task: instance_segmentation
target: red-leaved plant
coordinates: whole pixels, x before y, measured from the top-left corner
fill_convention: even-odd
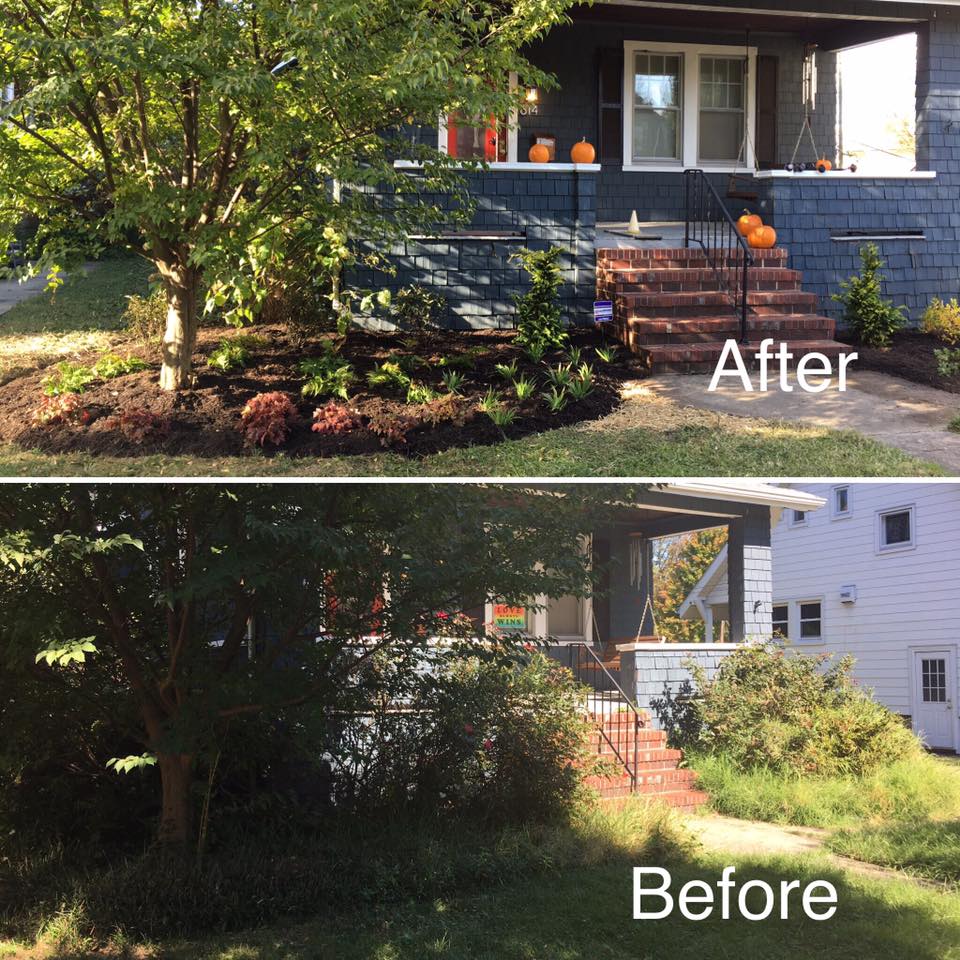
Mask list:
[[[296,408],[287,395],[278,391],[256,394],[249,400],[241,412],[241,429],[247,442],[264,446],[268,443],[280,447],[286,440],[297,415]]]
[[[32,418],[35,424],[43,426],[72,423],[79,423],[86,424],[90,419],[89,411],[82,406],[80,395],[75,393],[64,393],[53,396],[43,395],[38,406],[33,412]]]
[[[358,428],[361,424],[360,418],[341,403],[332,401],[315,409],[313,417],[314,421],[312,428],[312,432],[338,434],[345,433]]]
[[[117,415],[110,417],[106,424],[111,429],[117,430],[127,439],[139,445],[149,438],[162,439],[168,435],[170,426],[168,418],[141,407],[123,409]]]

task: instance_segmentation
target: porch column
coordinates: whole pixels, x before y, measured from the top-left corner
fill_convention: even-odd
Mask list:
[[[730,615],[730,640],[735,643],[748,642],[769,638],[772,634],[772,575],[770,510],[766,507],[750,505],[742,516],[731,521],[728,528],[728,588]]]
[[[712,643],[714,640],[714,631],[713,608],[709,603],[705,605],[704,618],[704,639],[706,643]]]

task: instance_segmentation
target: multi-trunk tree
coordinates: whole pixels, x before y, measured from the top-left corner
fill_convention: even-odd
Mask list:
[[[45,724],[59,723],[43,703],[16,703],[45,686],[78,732],[84,715],[99,727],[93,750],[112,740],[111,754],[92,759],[103,765],[119,754],[131,764],[154,763],[159,773],[160,839],[181,846],[195,836],[193,789],[226,725],[250,718],[295,718],[298,708],[365,709],[389,672],[394,696],[438,649],[432,638],[442,635],[462,653],[492,650],[481,629],[455,614],[495,597],[517,604],[535,595],[585,594],[594,575],[578,541],[604,509],[600,490],[568,491],[563,497],[492,488],[443,485],[130,485],[5,487],[0,493],[0,653],[7,676],[31,676],[30,684],[9,686],[0,715],[35,717],[37,737]]]
[[[508,81],[513,73],[522,85],[549,80],[522,56],[523,46],[562,19],[574,0],[325,0],[309,3],[263,0],[0,0],[0,89],[14,91],[13,101],[0,106],[0,258],[18,221],[28,215],[40,221],[37,267],[51,266],[108,244],[125,243],[155,263],[166,294],[167,319],[162,348],[161,386],[172,391],[189,385],[198,318],[205,305],[230,306],[238,318],[255,316],[272,271],[281,273],[294,262],[306,272],[331,272],[347,255],[347,229],[371,239],[439,218],[438,206],[423,195],[456,187],[455,169],[436,148],[412,147],[404,133],[417,124],[436,125],[439,116],[506,117],[519,100]],[[414,179],[393,167],[399,151],[425,163]],[[400,198],[384,205],[378,194]]]

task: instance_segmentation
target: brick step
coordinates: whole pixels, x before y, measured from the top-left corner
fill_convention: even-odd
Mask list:
[[[642,292],[681,292],[716,291],[718,287],[717,273],[711,269],[627,269],[607,270],[601,267],[597,271],[598,289],[609,298],[619,293]],[[751,269],[748,275],[748,290],[800,290],[801,272],[794,270],[775,268]]]
[[[652,316],[663,317],[679,317],[714,316],[733,310],[729,294],[716,290],[712,292],[706,291],[654,293],[625,293],[616,295],[614,307],[615,316],[622,321]],[[747,297],[748,305],[754,308],[758,314],[793,314],[814,312],[818,302],[817,294],[800,290],[749,291]]]
[[[665,247],[661,248],[639,247],[627,247],[597,248],[596,253],[597,261],[659,261],[676,262],[686,265],[697,266],[699,261],[703,261],[703,266],[707,265],[707,256],[699,246],[686,247]],[[781,263],[787,259],[788,254],[786,248],[777,247],[769,249],[755,249],[750,251],[754,264]],[[712,257],[720,248],[708,248]],[[740,259],[739,254],[727,259]]]
[[[699,790],[684,790],[669,793],[650,795],[644,795],[644,799],[648,802],[654,802],[661,803],[685,812],[692,812],[707,803],[709,799],[708,795]],[[631,801],[629,794],[609,797],[601,796],[603,803],[613,808],[624,806]]]
[[[639,749],[664,749],[666,742],[666,734],[662,731],[653,731],[639,730],[637,734],[637,741]],[[598,733],[591,735],[589,742],[591,749],[610,749],[608,741]],[[618,744],[617,738],[609,730],[607,734],[614,744]],[[631,730],[629,737],[632,749],[633,734]],[[649,733],[655,734],[651,736],[644,736]],[[625,735],[622,742],[627,741]]]
[[[740,319],[731,314],[719,316],[684,318],[669,317],[633,318],[627,322],[629,336],[632,342],[648,345],[692,343],[701,343],[740,337]],[[766,316],[748,316],[748,337],[758,342],[767,337],[788,337],[792,340],[832,340],[835,333],[835,320],[815,314],[775,314]]]
[[[715,261],[706,257],[698,251],[664,251],[664,256],[650,256],[650,251],[623,249],[610,256],[603,256],[598,252],[596,263],[598,269],[606,271],[638,270],[711,270],[721,266],[729,268],[742,266],[743,260],[740,256],[726,256]],[[755,250],[750,267],[751,271],[786,267],[787,259],[786,250],[767,251],[761,256]],[[689,252],[689,256],[682,255]]]
[[[586,787],[596,790],[604,797],[629,795],[633,793],[641,795],[652,795],[672,793],[682,790],[692,789],[697,777],[691,770],[674,770],[675,777],[668,777],[669,772],[663,772],[659,774],[639,777],[634,790],[629,774],[607,777],[594,775],[585,777],[583,782]]]
[[[631,348],[643,358],[654,372],[670,371],[696,373],[712,372],[725,346],[725,341],[705,342],[707,343],[635,345]],[[788,350],[793,356],[788,362],[791,368],[807,353],[818,352],[832,358],[849,349],[848,345],[831,340],[794,340],[784,341],[774,338],[772,353],[778,349],[780,342],[786,342]],[[754,356],[759,346],[759,341],[753,340],[750,345],[740,347],[746,365],[754,367],[758,364]]]

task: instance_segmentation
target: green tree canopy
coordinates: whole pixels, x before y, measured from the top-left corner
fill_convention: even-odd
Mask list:
[[[81,737],[86,726],[94,765],[125,755],[94,756],[108,742],[127,750],[125,768],[155,761],[162,786],[161,838],[183,844],[191,834],[190,792],[200,762],[224,725],[256,717],[286,715],[305,703],[345,710],[364,708],[374,696],[402,697],[430,658],[458,648],[460,653],[509,648],[511,641],[479,638],[477,625],[455,614],[494,598],[521,604],[533,595],[587,594],[594,574],[578,540],[604,508],[598,488],[547,497],[517,490],[451,485],[129,485],[5,487],[0,494],[0,656],[9,679],[0,709],[7,743],[15,719],[31,732],[30,743],[43,738],[43,725],[61,724]],[[451,640],[440,648],[430,640],[438,634]],[[10,768],[14,751],[0,757]]]
[[[258,0],[0,0],[0,84],[15,83],[16,97],[0,110],[0,253],[18,221],[28,213],[41,220],[41,265],[53,265],[108,244],[127,243],[157,265],[169,306],[160,385],[171,390],[188,385],[200,304],[232,302],[238,317],[251,316],[264,293],[264,272],[296,261],[309,271],[333,270],[347,255],[346,226],[370,238],[436,218],[439,211],[419,194],[454,187],[452,164],[436,149],[411,147],[403,132],[416,124],[435,126],[440,115],[505,118],[520,96],[508,88],[511,71],[523,85],[549,81],[521,55],[523,46],[563,19],[574,0],[324,0],[310,3]],[[425,163],[421,176],[408,177],[393,168],[400,151]],[[371,186],[401,198],[384,209]]]

